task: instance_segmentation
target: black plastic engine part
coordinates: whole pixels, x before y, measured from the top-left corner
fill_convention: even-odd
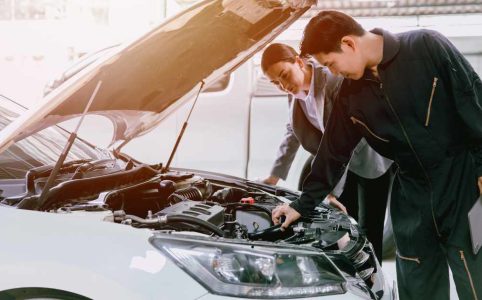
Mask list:
[[[189,173],[173,172],[169,172],[162,175],[162,179],[169,180],[171,180],[175,182],[188,179],[193,177],[194,175],[193,173]]]
[[[38,197],[29,197],[22,200],[17,206],[17,208],[47,210],[55,206],[60,206],[64,203],[74,200],[79,201],[77,200],[91,199],[97,196],[101,192],[118,188],[127,184],[136,184],[151,178],[158,174],[153,170],[145,165],[141,165],[131,170],[90,178],[85,178],[67,181],[57,185],[50,190],[46,201],[41,206],[38,202]]]
[[[88,172],[90,170],[97,168],[108,167],[112,168],[115,166],[116,160],[114,159],[98,159],[100,160],[91,161],[84,163],[77,167],[74,173],[71,178],[72,179],[78,179],[83,178],[84,174]]]
[[[175,185],[172,181],[166,180],[160,182],[153,180],[136,185],[132,185],[111,191],[105,196],[104,201],[110,209],[117,210],[123,209],[127,214],[131,214],[140,217],[145,217],[149,211],[157,212],[169,205],[168,198],[170,194],[175,191]]]
[[[159,184],[159,189],[161,201],[164,202],[168,203],[168,201],[167,200],[170,195],[176,191],[176,189],[175,182],[171,180],[161,180]],[[167,199],[166,200],[166,201],[163,200]]]
[[[220,203],[239,202],[241,199],[249,196],[248,192],[246,190],[239,188],[232,187],[228,187],[217,191],[212,194],[211,200]]]
[[[27,193],[31,195],[36,194],[35,183],[36,179],[44,177],[48,177],[53,168],[53,165],[47,165],[38,167],[29,170],[26,175],[26,181]],[[64,164],[61,169],[60,174],[66,172],[73,171],[81,164],[89,162],[91,160],[74,160],[76,161],[71,161]]]
[[[205,203],[188,200],[182,201],[164,209],[159,212],[155,214],[156,216],[163,215],[167,216],[174,215],[183,215],[197,218],[208,222],[213,224],[217,226],[221,226],[224,222],[224,208],[218,205],[210,203]]]
[[[202,201],[210,197],[212,193],[212,189],[211,185],[208,180],[195,183],[190,187],[178,190],[169,197],[168,202],[172,204],[178,203],[185,200]]]
[[[240,224],[244,224],[248,231],[252,232],[266,229],[272,226],[271,215],[266,213],[267,212],[252,209],[248,210],[249,209],[239,209],[235,211],[235,215],[236,221]]]
[[[251,233],[248,233],[248,235],[249,239],[253,240],[274,241],[282,240],[294,235],[294,232],[292,227],[291,226],[287,228],[284,230],[281,229],[281,223],[280,225],[276,225],[268,228],[264,230]]]

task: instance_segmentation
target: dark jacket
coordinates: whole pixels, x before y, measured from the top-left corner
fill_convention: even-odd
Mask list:
[[[360,80],[345,80],[342,86],[312,168],[312,172],[304,184],[302,196],[290,205],[303,215],[307,216],[331,190],[341,176],[353,150],[362,137],[380,154],[395,161],[399,168],[398,177],[402,186],[406,184],[407,201],[413,201],[414,205],[426,205],[430,202],[433,219],[442,218],[455,200],[436,193],[435,186],[446,186],[449,173],[447,160],[465,151],[469,157],[466,169],[459,172],[475,177],[466,179],[471,195],[476,188],[476,176],[482,176],[482,85],[479,77],[465,59],[445,37],[434,31],[420,30],[396,34],[377,29],[372,32],[380,35],[384,38],[383,58],[378,67],[380,80],[375,79],[368,71]],[[454,190],[467,188],[464,186],[456,186]],[[421,200],[426,194],[430,201]],[[440,166],[444,166],[447,170],[440,171]]]
[[[313,155],[316,155],[323,133],[312,125],[306,116],[301,106],[301,100],[289,95],[291,112],[290,121],[287,125],[287,129],[283,140],[279,148],[277,156],[270,174],[283,179],[287,177],[289,170],[300,145]],[[385,173],[390,166],[392,162],[382,157],[367,145],[366,140],[359,143],[354,152],[353,159],[350,161],[349,170],[364,178],[377,178]],[[323,123],[326,128],[328,119],[333,107],[333,101],[337,97],[343,78],[332,74],[328,69],[315,64],[314,67],[314,73],[315,87],[314,94],[317,104],[324,106],[323,119]],[[345,180],[342,179],[339,186],[332,192],[338,196],[341,194]]]

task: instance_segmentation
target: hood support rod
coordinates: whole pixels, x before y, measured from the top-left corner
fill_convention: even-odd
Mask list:
[[[99,81],[96,86],[83,112],[75,129],[71,134],[61,154],[49,176],[47,181],[38,200],[38,208],[42,208],[45,203],[49,191],[53,184],[55,179],[67,156],[74,142],[77,137],[77,133],[96,95],[103,81]]]
[[[173,149],[166,165],[163,169],[164,172],[168,171],[174,156],[176,152],[180,142],[186,129],[188,124],[188,119],[189,121],[192,112],[197,102],[199,96],[206,82],[202,81],[193,104],[179,134]]]

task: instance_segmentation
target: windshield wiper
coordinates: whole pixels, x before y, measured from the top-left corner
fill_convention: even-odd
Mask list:
[[[196,97],[187,117],[177,138],[176,142],[168,160],[165,167],[163,168],[163,172],[164,172],[168,171],[171,163],[173,159],[183,135],[188,124],[188,119],[189,121],[192,112],[197,102],[199,96],[205,83],[206,82],[202,81],[199,89],[196,95]]]
[[[75,129],[71,133],[67,142],[60,156],[50,174],[44,186],[35,206],[39,209],[43,208],[48,198],[48,194],[51,188],[58,173],[62,167],[65,160],[74,142],[77,137],[77,133],[98,91],[103,81],[99,81],[96,86],[83,112]],[[25,206],[31,205],[30,201],[24,204],[24,200],[30,199],[32,198],[26,198],[19,203],[17,207],[20,208],[26,208]]]

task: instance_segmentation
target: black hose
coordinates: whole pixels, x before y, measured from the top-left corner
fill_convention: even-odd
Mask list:
[[[157,218],[147,219],[141,218],[134,215],[125,215],[124,219],[130,219],[135,222],[147,225],[154,225],[167,224],[173,222],[183,222],[198,225],[221,237],[224,237],[224,232],[219,228],[213,224],[203,220],[191,216],[175,214],[173,215],[162,216]]]
[[[291,226],[285,229],[281,229],[281,224],[276,225],[263,230],[250,233],[248,233],[248,238],[251,240],[255,240],[272,241],[272,242],[286,239],[294,235],[294,232],[292,227]]]
[[[166,223],[175,222],[181,222],[192,223],[200,226],[204,228],[221,237],[224,237],[224,232],[219,228],[213,224],[203,220],[191,216],[183,215],[169,215],[168,214]]]
[[[147,225],[155,225],[160,223],[160,221],[158,218],[146,219],[133,215],[126,215],[125,214],[124,219],[130,219],[135,222]]]

